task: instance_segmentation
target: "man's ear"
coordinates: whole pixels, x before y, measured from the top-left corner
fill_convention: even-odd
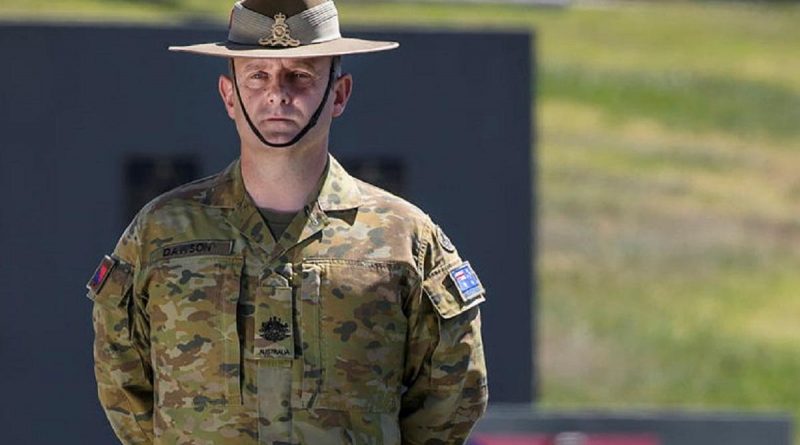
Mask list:
[[[219,77],[218,84],[219,93],[228,115],[231,119],[235,119],[235,115],[236,97],[232,79],[222,73]]]
[[[333,97],[334,97],[333,110],[333,117],[339,117],[344,113],[347,103],[351,95],[353,86],[353,79],[351,74],[347,73],[337,79],[334,86]]]

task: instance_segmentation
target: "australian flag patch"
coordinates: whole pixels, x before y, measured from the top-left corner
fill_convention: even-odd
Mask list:
[[[460,296],[465,303],[470,302],[485,292],[485,291],[476,274],[468,262],[463,262],[462,264],[456,267],[448,273],[455,284]]]

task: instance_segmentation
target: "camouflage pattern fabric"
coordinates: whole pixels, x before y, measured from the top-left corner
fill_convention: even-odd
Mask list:
[[[482,287],[477,294],[464,297],[451,273],[463,264],[455,248],[426,214],[399,198],[352,177],[331,157],[315,198],[295,218],[279,239],[274,239],[244,188],[238,160],[221,173],[186,185],[161,196],[143,208],[117,243],[109,273],[94,277],[90,287],[95,333],[94,353],[99,399],[115,432],[123,444],[271,444],[462,444],[486,407],[488,395],[478,305],[485,300]]]

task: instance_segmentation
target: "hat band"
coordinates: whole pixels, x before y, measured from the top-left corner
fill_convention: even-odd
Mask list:
[[[338,19],[338,12],[333,2],[328,1],[292,16],[285,20],[292,38],[298,40],[301,45],[324,42],[341,38]],[[235,4],[232,12],[228,40],[233,43],[248,45],[259,45],[259,39],[271,36],[271,31],[276,22],[273,18],[268,17],[246,8],[240,1]]]

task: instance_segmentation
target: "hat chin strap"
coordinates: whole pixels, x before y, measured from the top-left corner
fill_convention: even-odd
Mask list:
[[[327,102],[332,86],[334,75],[334,64],[332,59],[327,85],[321,102],[314,113],[306,126],[291,140],[285,143],[273,143],[268,141],[261,133],[252,121],[244,106],[238,86],[235,67],[233,59],[231,59],[232,73],[235,89],[240,106],[246,120],[252,131],[264,145],[276,148],[283,148],[291,146],[295,144],[301,140],[317,123],[324,107]]]

